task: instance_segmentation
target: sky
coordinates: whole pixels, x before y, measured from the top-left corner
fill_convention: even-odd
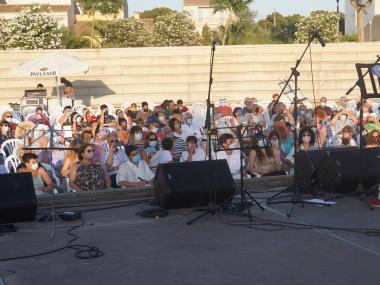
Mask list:
[[[281,14],[286,15],[296,14],[300,14],[306,16],[313,10],[325,10],[336,11],[336,0],[267,0],[254,0],[252,8],[257,11],[257,19],[265,18],[269,14],[275,10]],[[136,11],[142,11],[147,9],[151,9],[157,7],[166,7],[178,10],[182,10],[183,0],[129,0],[129,15],[131,15]],[[340,0],[340,11],[344,12],[344,0]]]

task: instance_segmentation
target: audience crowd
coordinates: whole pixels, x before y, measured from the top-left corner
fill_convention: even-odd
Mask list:
[[[1,161],[3,173],[13,162],[17,172],[32,172],[36,195],[48,192],[55,187],[60,191],[90,191],[116,188],[141,187],[152,184],[157,166],[162,163],[198,161],[208,159],[209,155],[214,159],[226,159],[234,179],[239,177],[242,163],[244,177],[248,179],[263,176],[292,174],[294,164],[294,143],[302,150],[331,147],[359,147],[359,105],[343,95],[337,103],[329,101],[323,96],[317,104],[306,103],[299,105],[298,112],[294,114],[292,105],[282,101],[276,102],[278,95],[274,93],[272,102],[263,102],[247,97],[242,105],[230,106],[225,99],[221,99],[213,110],[211,118],[211,154],[208,153],[207,132],[204,128],[205,104],[195,104],[191,107],[185,106],[182,100],[166,100],[156,107],[144,102],[140,104],[133,103],[116,110],[109,104],[100,105],[95,113],[89,106],[68,106],[50,113],[38,106],[32,113],[23,118],[21,113],[6,111],[1,114],[0,129]],[[380,147],[380,123],[377,115],[379,110],[374,102],[367,101],[363,107],[364,147]],[[297,130],[298,140],[294,141],[293,130]],[[11,139],[15,143],[13,148],[8,147]]]

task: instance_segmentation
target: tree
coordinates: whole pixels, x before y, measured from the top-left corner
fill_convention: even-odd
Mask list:
[[[140,13],[139,12],[139,17],[143,19],[149,18],[153,18],[155,20],[157,17],[169,14],[175,12],[175,11],[169,8],[163,7],[159,7],[151,10],[146,10]]]
[[[253,0],[210,0],[209,3],[211,8],[213,8],[214,12],[215,13],[228,11],[229,15],[226,25],[226,29],[225,29],[227,32],[234,21],[234,18],[238,16],[240,14],[248,10],[249,10],[249,4],[253,2]],[[228,35],[227,33],[224,33],[223,40],[223,45],[226,43]]]
[[[339,19],[339,17],[336,13],[332,12],[322,11],[316,11],[312,12],[310,16],[303,19],[296,25],[297,27],[296,38],[296,42],[301,43],[307,43],[309,38],[309,33],[314,29],[318,30],[325,42],[334,42],[338,41],[336,29],[336,24]],[[317,42],[317,40],[314,41]]]
[[[206,46],[211,44],[213,39],[213,33],[210,29],[207,24],[205,24],[202,29],[202,33],[201,37],[200,44]]]
[[[102,47],[141,47],[150,46],[152,41],[151,38],[151,32],[141,23],[133,19],[126,19],[124,20],[118,20],[113,22],[109,24],[106,30],[105,37],[102,43]]]
[[[80,35],[77,35],[75,31],[72,27],[68,28],[67,27],[63,27],[62,29],[61,27],[62,35],[62,47],[66,49],[75,49],[86,48],[90,47],[90,41],[84,37]]]
[[[276,12],[275,13],[268,15],[266,18],[259,21],[258,22],[261,28],[271,32],[273,41],[281,43],[294,43],[295,40],[296,24],[300,22],[303,17],[300,15],[296,14],[289,16],[283,16]],[[274,16],[276,19],[276,25],[274,25]]]
[[[198,45],[199,41],[199,34],[196,32],[195,27],[192,21],[185,12],[180,13],[176,12],[172,12],[172,13],[157,17],[153,27],[153,41],[156,46],[185,46]]]
[[[358,41],[360,42],[364,42],[364,18],[365,10],[369,8],[372,4],[372,0],[367,0],[366,3],[360,3],[363,1],[357,0],[351,0],[351,5],[355,8],[357,16],[357,21]]]
[[[1,40],[7,42],[0,43],[0,48],[10,48],[33,49],[55,49],[61,47],[61,41],[62,33],[58,26],[58,19],[49,15],[42,14],[38,5],[34,5],[34,6],[23,9],[19,16],[11,20],[1,22],[0,30]]]
[[[98,12],[102,15],[116,15],[122,9],[124,2],[123,0],[77,0],[77,2],[80,7],[83,11],[83,12],[92,18],[92,20],[91,37],[94,38],[95,14]],[[91,49],[93,45],[92,41],[91,40]]]

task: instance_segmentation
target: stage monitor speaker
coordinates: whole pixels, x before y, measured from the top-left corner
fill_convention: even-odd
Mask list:
[[[158,167],[155,179],[155,193],[161,207],[166,209],[191,207],[198,206],[205,206],[210,202],[214,202],[220,204],[229,198],[233,196],[236,188],[235,184],[226,160],[208,160],[206,161],[201,161],[161,164]]]
[[[0,223],[9,223],[29,221],[34,221],[36,217],[37,206],[36,203],[36,197],[31,173],[17,173],[13,174],[4,174],[0,175]]]
[[[344,147],[342,148],[330,149],[326,151],[326,155],[318,168],[318,177],[321,185],[327,192],[348,193],[355,191],[360,182],[360,175],[362,175],[361,181],[363,186],[367,190],[380,183],[380,148],[366,148],[362,150],[361,166],[360,163],[360,150],[356,147]]]
[[[297,175],[296,180],[301,181],[309,184],[312,180],[317,179],[317,170],[325,154],[324,150],[315,149],[313,150],[302,150],[297,153],[297,159],[296,157],[297,162],[295,166],[296,168],[295,172]]]

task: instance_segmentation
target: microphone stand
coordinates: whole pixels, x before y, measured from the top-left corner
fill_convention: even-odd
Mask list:
[[[294,163],[294,172],[292,185],[283,190],[277,194],[267,199],[267,204],[291,203],[286,216],[290,217],[295,205],[301,202],[302,208],[306,204],[317,204],[324,205],[321,203],[303,201],[301,195],[301,190],[297,178],[297,161],[298,143],[297,124],[298,102],[299,104],[298,95],[298,79],[300,75],[298,68],[303,58],[310,46],[312,42],[315,38],[319,38],[315,32],[309,39],[308,43],[300,58],[296,62],[295,67],[291,68],[291,73],[284,86],[279,96],[275,102],[273,108],[277,105],[279,101],[293,77],[294,77],[294,89],[293,108],[294,122],[293,141]],[[293,194],[291,200],[287,201],[271,201],[274,199],[284,193],[289,191],[290,189]],[[321,43],[322,47],[324,45]]]

